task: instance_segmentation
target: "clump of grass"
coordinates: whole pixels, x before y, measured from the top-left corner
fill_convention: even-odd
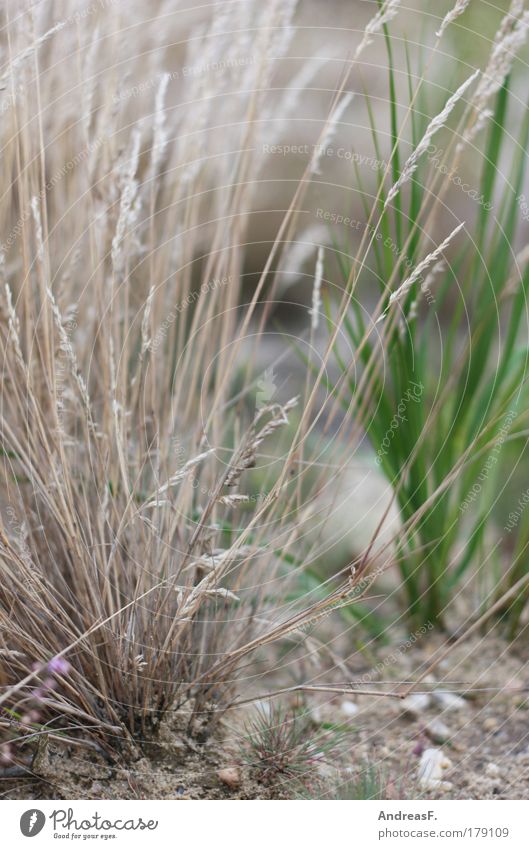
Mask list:
[[[482,597],[479,613],[491,609],[504,592],[510,593],[509,621],[514,632],[527,602],[526,531],[521,524],[514,556],[499,539],[490,549],[490,537],[502,537],[494,527],[493,508],[513,469],[500,460],[503,444],[514,441],[521,451],[527,442],[526,343],[523,316],[529,279],[528,256],[512,251],[522,224],[519,198],[525,174],[529,113],[525,110],[508,174],[498,188],[507,130],[510,74],[515,55],[506,47],[524,43],[529,21],[520,11],[504,18],[483,77],[468,79],[430,120],[417,105],[424,100],[425,71],[414,77],[407,50],[409,105],[399,127],[392,39],[387,31],[391,148],[386,171],[378,174],[374,203],[368,206],[373,187],[364,187],[357,171],[368,224],[355,257],[346,243],[336,253],[349,306],[343,319],[343,330],[354,352],[352,362],[345,362],[336,343],[336,320],[342,327],[340,310],[334,315],[328,293],[324,298],[329,330],[344,384],[336,394],[345,411],[354,405],[359,439],[365,427],[376,453],[376,462],[392,486],[402,523],[394,558],[400,571],[402,596],[407,613],[415,622],[445,624],[451,600],[482,573],[509,573]],[[447,227],[447,238],[434,236],[431,228],[440,217],[450,185],[463,185],[459,172],[462,150],[483,131],[486,115],[490,118],[472,220]],[[360,307],[360,286],[367,277],[379,292],[371,327]],[[375,157],[380,158],[380,138],[367,94]],[[462,114],[450,137],[444,125],[457,108]],[[494,112],[488,113],[484,105],[495,105]],[[369,553],[360,560],[365,569]]]
[[[137,57],[153,56],[147,70],[123,43],[118,3],[103,8],[104,30],[77,27],[77,4],[66,2],[64,26],[43,26],[42,9],[7,22],[6,67],[2,77],[2,157],[8,182],[0,196],[0,358],[2,382],[0,413],[0,563],[0,704],[8,717],[31,724],[33,703],[38,700],[38,723],[85,734],[107,748],[140,743],[174,715],[205,737],[234,702],[241,672],[258,651],[263,663],[279,644],[310,646],[311,658],[325,648],[329,674],[349,678],[348,661],[319,643],[311,629],[368,591],[371,547],[302,597],[289,595],[289,579],[310,562],[329,511],[312,494],[336,489],[326,467],[305,489],[306,471],[330,429],[341,401],[346,412],[335,436],[360,439],[366,427],[375,445],[382,438],[411,378],[434,394],[428,372],[431,319],[419,331],[420,280],[405,267],[404,254],[422,271],[439,274],[441,304],[451,281],[439,272],[440,253],[462,235],[457,224],[435,248],[422,240],[437,206],[418,182],[429,142],[471,94],[470,76],[427,122],[412,111],[412,153],[401,158],[394,76],[390,50],[391,185],[382,178],[373,210],[385,242],[363,245],[357,263],[345,260],[343,296],[334,326],[323,271],[328,251],[318,246],[309,334],[316,334],[321,306],[333,329],[315,379],[311,362],[302,398],[253,399],[251,377],[276,289],[283,247],[292,237],[307,185],[321,169],[323,153],[313,153],[269,247],[249,301],[243,288],[252,213],[258,203],[262,162],[262,117],[273,117],[276,134],[284,102],[292,109],[292,92],[277,104],[273,65],[292,39],[296,1],[220,5],[191,32],[183,62],[193,73],[171,76],[165,66],[165,52],[186,40],[166,37],[166,23],[152,31],[137,19]],[[523,157],[516,156],[497,231],[483,206],[467,275],[476,291],[468,360],[456,348],[464,301],[458,304],[442,365],[443,389],[427,417],[423,404],[409,404],[410,423],[381,464],[392,482],[403,520],[397,553],[410,615],[442,622],[444,607],[482,543],[487,505],[480,512],[464,553],[455,558],[459,510],[524,375],[525,353],[517,347],[528,277],[506,269],[517,220],[515,197],[523,176]],[[251,763],[264,784],[309,784],[338,743],[334,737],[312,729],[304,718],[275,709],[247,731]],[[484,199],[491,200],[505,123],[510,52],[494,46],[493,86],[480,86],[464,114],[460,138],[474,138],[492,95],[498,97],[482,180]],[[353,100],[345,88],[351,67],[399,11],[399,0],[384,0],[365,32],[322,124],[318,149],[330,144]],[[364,322],[353,295],[371,246],[380,264],[380,300],[371,324]],[[248,475],[278,433],[287,434],[283,453],[255,499],[247,490]],[[496,376],[486,370],[496,301],[510,305],[507,340]],[[526,577],[524,537],[507,581],[511,600]],[[342,372],[321,407],[318,390],[335,352]],[[353,342],[354,362],[343,364],[335,345],[343,327]],[[528,19],[504,24],[510,46],[518,46]],[[211,75],[228,49],[250,60]],[[130,75],[152,72],[146,85],[129,85]],[[388,362],[392,378],[384,385],[378,367]],[[356,383],[350,376],[358,361],[364,369]],[[529,121],[519,135],[522,150],[529,133]],[[385,243],[393,232],[398,256]]]
[[[407,794],[402,779],[395,781],[384,767],[377,766],[368,762],[360,771],[351,776],[340,776],[330,789],[326,788],[318,795],[318,799],[354,799],[365,801],[372,799],[378,799],[383,801],[391,799],[404,799],[411,798]]]
[[[383,770],[372,765],[367,765],[356,778],[338,787],[335,798],[342,799],[349,799],[368,800],[372,799],[385,800],[392,797],[392,792],[388,792],[388,782],[384,774]]]
[[[268,113],[267,89],[275,62],[291,40],[296,3],[275,0],[263,10],[250,1],[239,8],[217,4],[211,18],[200,22],[181,61],[195,73],[169,76],[162,60],[165,54],[167,26],[137,27],[137,60],[120,38],[120,12],[116,3],[94,13],[103,16],[103,30],[76,27],[76,2],[66,3],[64,25],[39,34],[40,18],[9,21],[9,51],[15,53],[4,74],[15,95],[3,105],[3,172],[13,176],[0,197],[0,357],[3,385],[0,425],[1,470],[0,705],[13,712],[32,699],[40,671],[51,663],[68,662],[70,671],[61,688],[47,688],[39,695],[41,721],[74,726],[109,748],[143,740],[174,714],[206,736],[232,702],[241,665],[255,652],[292,637],[302,625],[331,610],[352,591],[352,574],[341,575],[323,599],[275,604],[284,587],[282,565],[300,545],[312,520],[311,508],[291,522],[295,497],[287,471],[292,465],[299,428],[309,428],[313,411],[294,398],[241,406],[233,388],[240,361],[253,374],[253,356],[242,355],[249,327],[256,327],[254,352],[261,340],[260,301],[297,205],[293,202],[270,249],[252,299],[241,308],[253,184],[247,177],[260,169],[260,124],[248,116]],[[291,422],[292,431],[280,469],[261,498],[252,500],[245,488],[248,474],[271,437]],[[248,31],[259,34],[252,42],[252,60],[210,75],[223,51],[249,53]],[[219,156],[213,102],[222,102],[222,124],[231,128],[225,155]],[[115,74],[121,63],[142,79],[147,71],[140,61],[148,52],[155,66],[146,86],[129,85],[130,76]],[[237,98],[230,96],[240,66],[245,79],[236,81]],[[80,42],[72,55],[72,26]],[[243,401],[252,394],[243,379]],[[112,54],[112,68],[102,60]]]
[[[277,705],[270,705],[268,709],[259,708],[253,718],[247,723],[242,743],[242,759],[248,766],[257,780],[266,785],[282,790],[291,795],[299,791],[301,787],[308,788],[314,786],[322,765],[333,761],[343,747],[345,736],[344,731],[317,728],[308,714]]]

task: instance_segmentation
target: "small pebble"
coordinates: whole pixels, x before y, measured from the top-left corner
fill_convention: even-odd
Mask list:
[[[317,704],[313,704],[306,707],[304,711],[304,716],[309,718],[315,725],[319,725],[323,722],[323,717],[321,707]]]
[[[345,716],[350,717],[354,716],[358,713],[359,709],[357,704],[350,700],[343,700],[340,705],[340,709]]]
[[[468,707],[466,700],[454,693],[441,691],[435,691],[433,694],[434,699],[441,708],[446,711],[463,709]]]
[[[412,754],[418,757],[419,757],[423,754],[424,750],[424,744],[422,740],[418,740],[414,747],[412,751]]]
[[[485,773],[490,777],[495,778],[500,777],[501,773],[500,769],[497,764],[491,762],[486,765]]]
[[[450,730],[445,723],[438,719],[434,719],[426,725],[425,730],[426,735],[435,743],[441,744],[447,742],[452,735]]]
[[[401,701],[400,706],[403,714],[415,718],[421,715],[430,705],[430,696],[427,694],[420,694],[411,694]]]
[[[448,759],[442,750],[437,748],[429,748],[423,752],[419,766],[418,775],[419,782],[424,789],[450,789],[453,785],[449,782],[444,780],[444,772],[452,766],[452,762]]]
[[[236,767],[225,767],[227,768],[220,769],[217,773],[218,778],[225,784],[232,789],[239,787],[241,782],[240,773],[239,769]]]
[[[487,717],[483,722],[482,726],[484,730],[489,732],[498,729],[498,721],[492,717]]]

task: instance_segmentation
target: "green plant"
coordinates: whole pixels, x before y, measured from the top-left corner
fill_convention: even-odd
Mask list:
[[[310,787],[316,782],[320,767],[326,763],[332,762],[343,747],[346,732],[337,728],[325,729],[319,726],[316,728],[309,715],[276,705],[271,705],[269,709],[259,708],[253,718],[246,724],[242,744],[242,759],[250,768],[257,779],[264,784],[280,788],[291,795],[299,792],[300,787]]]
[[[332,788],[324,792],[319,798],[327,798],[337,800],[385,800],[395,798],[393,785],[388,783],[388,779],[383,769],[372,764],[367,763],[356,776],[338,780]]]
[[[335,352],[346,389],[336,392],[345,410],[353,407],[376,452],[376,462],[392,485],[403,523],[396,554],[408,616],[415,620],[443,623],[450,600],[466,584],[478,564],[501,555],[499,550],[488,551],[487,531],[492,527],[491,515],[506,464],[496,463],[505,442],[514,440],[521,449],[526,443],[526,323],[524,312],[529,276],[526,252],[516,257],[511,249],[521,228],[520,194],[524,179],[529,128],[529,110],[525,111],[508,173],[498,187],[508,122],[509,81],[505,64],[500,81],[494,52],[476,92],[469,96],[460,120],[444,144],[437,139],[448,118],[428,119],[417,107],[426,87],[424,71],[415,83],[407,51],[409,106],[400,127],[391,37],[386,30],[389,74],[389,104],[392,148],[387,170],[378,174],[373,207],[368,204],[371,188],[364,188],[357,168],[357,176],[368,220],[357,256],[334,235],[338,262],[349,306],[342,325],[354,352],[353,363],[345,362],[336,343]],[[442,210],[449,185],[461,186],[461,149],[474,141],[485,101],[498,93],[483,155],[479,188],[474,193],[474,224],[466,223],[463,236],[458,226],[440,246],[431,229]],[[500,594],[527,573],[525,536],[499,589]],[[379,298],[370,327],[360,306],[363,283],[377,288]],[[382,159],[380,140],[369,98],[366,94],[375,157]],[[331,334],[337,314],[327,293],[324,305]],[[523,26],[506,17],[504,25],[510,32]],[[445,256],[451,240],[456,254],[449,264]],[[498,596],[498,586],[483,602],[489,606]],[[527,598],[517,600],[517,619]],[[363,365],[360,375],[352,376],[355,364]],[[404,145],[413,151],[405,158]],[[403,141],[409,126],[411,138]],[[506,329],[498,336],[498,325]]]
[[[47,26],[48,4],[33,4],[14,18],[7,3],[0,38],[5,60],[0,81],[3,184],[0,196],[0,688],[2,759],[27,772],[37,737],[71,740],[109,757],[136,754],[170,721],[205,742],[224,715],[263,673],[296,669],[294,690],[312,690],[305,682],[329,678],[321,692],[348,692],[354,674],[344,633],[327,638],[337,620],[351,632],[361,622],[379,639],[389,623],[369,607],[368,591],[381,570],[399,564],[406,616],[444,625],[446,607],[482,563],[500,576],[482,603],[518,629],[527,613],[529,513],[518,519],[510,548],[489,550],[488,532],[503,472],[489,456],[526,445],[526,296],[529,283],[528,252],[511,255],[519,225],[529,116],[524,115],[503,187],[498,174],[509,144],[510,71],[529,24],[518,3],[501,23],[485,75],[471,74],[434,108],[426,69],[415,78],[409,49],[403,40],[407,73],[399,76],[394,65],[398,43],[386,29],[400,10],[399,0],[379,2],[333,94],[300,175],[280,182],[292,192],[274,207],[270,240],[251,229],[262,224],[265,157],[292,125],[300,94],[327,60],[314,56],[295,77],[275,70],[293,35],[297,1],[222,3],[144,15],[143,4],[132,4],[126,39],[118,3],[83,5],[65,0],[63,21]],[[286,275],[283,263],[305,210],[305,201],[337,132],[351,132],[346,120],[359,60],[375,39],[386,41],[389,59],[388,168],[379,175],[372,204],[357,165],[355,183],[366,209],[366,228],[356,256],[332,233],[341,284],[338,304],[330,297],[323,271],[332,249],[308,239],[316,253],[310,309],[302,305],[309,345],[307,369],[291,398],[276,390],[265,333]],[[335,505],[343,455],[356,448],[367,431],[400,510],[401,528],[387,558],[373,567],[380,527],[359,555],[337,563],[326,530]],[[247,759],[262,782],[287,789],[315,783],[319,764],[339,750],[338,728],[315,727],[305,716],[274,708],[248,727]],[[473,226],[442,219],[450,176],[457,173],[460,149],[474,144],[493,102],[496,108],[489,125]],[[385,153],[373,103],[366,94],[366,112],[377,163]],[[368,771],[354,793],[381,793],[381,779]],[[316,358],[318,323],[328,321],[329,345]],[[459,248],[450,268],[439,265],[443,254]],[[408,85],[408,107],[404,116],[399,81]],[[459,114],[443,151],[437,145]],[[407,424],[386,436],[394,418]],[[292,85],[279,97],[278,79]],[[498,350],[489,342],[500,327]],[[480,482],[480,502],[470,496]],[[351,358],[339,346],[345,337]]]

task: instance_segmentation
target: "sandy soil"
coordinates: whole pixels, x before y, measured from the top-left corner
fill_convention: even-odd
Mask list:
[[[428,679],[428,684],[416,688],[421,692],[430,691],[427,705],[414,710],[406,710],[407,701],[355,695],[317,706],[318,717],[336,717],[346,709],[351,713],[350,701],[354,702],[359,710],[350,721],[356,730],[356,745],[351,748],[349,769],[355,774],[363,761],[379,767],[388,784],[389,795],[396,798],[505,799],[529,799],[529,678],[527,642],[521,640],[513,647],[492,636],[476,638],[456,647]],[[426,667],[442,641],[438,636],[399,657],[398,667],[387,666],[384,678],[396,680]],[[428,748],[440,749],[452,764],[443,771],[442,779],[453,786],[449,788],[428,789],[421,785],[417,778],[422,754]]]
[[[357,695],[312,696],[303,702],[315,725],[337,724],[348,727],[347,744],[340,763],[322,764],[312,792],[317,798],[354,779],[368,763],[383,775],[383,794],[390,798],[512,799],[529,798],[529,673],[527,667],[527,642],[521,641],[514,648],[489,634],[456,647],[420,690],[430,692],[426,705],[409,704],[398,699]],[[248,769],[240,766],[241,755],[236,740],[242,717],[228,717],[216,736],[201,745],[178,730],[176,723],[163,729],[158,739],[149,743],[133,757],[119,756],[114,764],[92,751],[50,743],[47,752],[39,760],[38,775],[1,781],[1,793],[8,798],[160,799],[227,798],[237,799],[285,797],[285,787],[268,788],[256,783]],[[384,680],[402,680],[426,665],[442,640],[436,635],[398,656],[398,663],[384,665]],[[422,753],[429,748],[440,749],[450,763],[443,771],[444,788],[427,788],[417,780]],[[231,787],[218,777],[219,770],[236,765],[241,782]],[[378,652],[381,663],[392,653],[386,647]]]

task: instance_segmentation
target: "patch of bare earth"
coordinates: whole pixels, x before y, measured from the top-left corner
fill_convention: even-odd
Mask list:
[[[513,647],[493,635],[475,638],[456,647],[417,691],[428,692],[428,698],[410,703],[397,699],[358,695],[353,688],[347,696],[309,696],[304,704],[316,725],[337,725],[347,729],[346,746],[340,764],[322,766],[319,778],[322,797],[335,785],[353,780],[368,764],[383,776],[384,792],[388,798],[527,799],[529,795],[529,675],[525,642]],[[285,798],[285,787],[268,788],[254,780],[248,768],[241,766],[237,735],[245,716],[241,714],[218,728],[217,733],[202,744],[184,734],[176,722],[166,725],[134,755],[118,755],[110,762],[97,752],[52,741],[38,764],[38,775],[29,773],[27,778],[5,779],[0,782],[0,791],[5,798],[34,799],[224,799]],[[394,665],[384,666],[384,680],[403,681],[427,667],[442,638],[434,635],[403,654]],[[422,756],[427,749],[441,750],[450,764],[443,769],[443,786],[427,787],[417,777]],[[380,662],[392,652],[388,648],[377,651]]]
[[[253,780],[248,771],[237,763],[235,752],[229,750],[221,737],[221,732],[200,743],[188,735],[175,723],[164,724],[156,736],[143,744],[135,753],[117,753],[111,758],[89,749],[50,741],[43,756],[35,758],[28,768],[26,777],[6,778],[0,781],[0,793],[4,798],[17,799],[224,799],[270,798],[270,791]]]
[[[320,721],[342,721],[357,708],[349,722],[351,731],[349,762],[345,769],[354,777],[366,763],[380,770],[391,798],[502,799],[529,799],[529,670],[526,644],[513,647],[491,635],[484,638],[476,638],[457,646],[417,691],[428,695],[405,700],[354,695],[336,698],[332,701],[316,703],[314,709]],[[384,679],[397,681],[414,677],[419,669],[426,669],[441,641],[437,636],[399,657],[398,665],[384,667]],[[442,785],[430,786],[419,781],[419,768],[426,749],[440,750],[449,763],[442,770]]]

